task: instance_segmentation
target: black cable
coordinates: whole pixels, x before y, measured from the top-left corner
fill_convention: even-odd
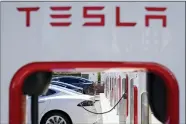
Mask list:
[[[113,108],[108,111],[99,113],[93,112],[87,109],[83,106],[81,106],[82,108],[91,113],[96,114],[105,114],[111,112],[120,102],[123,98],[126,99],[126,94],[125,92],[116,104],[115,104]]]
[[[31,120],[32,124],[38,124],[38,96],[36,95],[32,95],[31,98]]]

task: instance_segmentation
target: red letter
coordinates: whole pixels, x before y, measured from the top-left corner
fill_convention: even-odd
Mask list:
[[[105,24],[105,18],[104,14],[88,14],[88,11],[91,10],[102,10],[105,8],[102,6],[100,7],[84,7],[83,10],[83,17],[85,18],[89,18],[100,19],[100,22],[87,22],[82,25],[84,26],[104,26]]]
[[[148,27],[149,27],[149,21],[152,19],[158,19],[162,20],[162,26],[165,27],[166,27],[167,23],[166,21],[167,21],[166,15],[146,15],[145,18],[145,26]],[[144,8],[148,11],[152,11],[157,12],[158,11],[162,12],[166,10],[166,8],[164,7],[146,7]]]
[[[39,9],[39,7],[27,7],[23,8],[17,8],[17,10],[21,12],[25,12],[26,14],[26,26],[29,27],[30,27],[30,15],[31,11],[38,11]]]
[[[67,19],[71,17],[71,14],[51,14],[51,16],[50,14],[51,18],[60,19]],[[60,7],[62,6],[58,7],[50,7],[51,10],[56,11],[68,11],[72,8],[70,6],[66,7]],[[71,24],[71,22],[51,22],[50,24],[53,26],[70,26]]]
[[[136,23],[134,22],[120,22],[120,7],[116,7],[116,26],[128,26],[132,27],[136,25]]]

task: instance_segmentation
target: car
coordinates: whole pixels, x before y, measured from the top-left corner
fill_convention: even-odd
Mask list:
[[[39,124],[87,124],[93,124],[99,121],[99,116],[95,114],[93,114],[85,110],[86,109],[93,112],[97,112],[94,103],[93,96],[85,95],[81,93],[76,92],[72,90],[67,89],[67,91],[63,90],[66,88],[62,88],[57,86],[50,85],[48,91],[44,94],[40,96],[39,97]],[[27,123],[29,123],[31,122],[30,111],[31,97],[27,97]]]
[[[58,81],[52,81],[51,84],[58,86],[63,87],[74,90],[78,92],[83,93],[83,88],[79,87],[66,83]]]
[[[54,77],[53,76],[52,81],[58,81],[66,83],[79,87],[83,88],[83,93],[86,94],[94,94],[95,89],[94,88],[94,82],[89,80],[85,78],[74,76],[57,76],[59,77]]]
[[[51,84],[50,85],[46,93],[42,93],[44,94],[39,97],[47,97],[53,95],[57,96],[62,95],[83,95],[81,96],[89,98],[95,102],[95,96],[92,96],[81,93],[67,88]]]

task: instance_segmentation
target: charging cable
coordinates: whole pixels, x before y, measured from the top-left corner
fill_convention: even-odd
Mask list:
[[[81,106],[82,108],[91,113],[96,114],[105,114],[110,112],[119,104],[122,99],[126,99],[127,98],[127,94],[125,93],[124,93],[117,103],[112,107],[114,108],[112,108],[108,111],[99,113],[93,112],[87,109],[83,106]]]

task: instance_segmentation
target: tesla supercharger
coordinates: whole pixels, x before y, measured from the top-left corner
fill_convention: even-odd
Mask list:
[[[109,81],[110,81],[108,76],[107,74],[106,80],[107,78],[106,85],[106,98],[108,98],[109,94]]]
[[[120,84],[121,86],[120,82],[121,84],[121,79],[120,73],[121,72],[117,73],[116,77],[117,75],[116,79],[116,83],[117,87],[116,92],[116,104],[119,100],[120,98],[119,94],[120,96],[121,91],[121,87]],[[119,103],[116,107],[116,111],[117,110],[116,112],[118,116],[119,114]]]
[[[114,77],[112,72],[111,74],[111,88],[110,95],[111,93],[110,97],[111,95],[110,100],[110,105],[113,106],[114,92],[113,93],[114,85]]]
[[[113,72],[111,72],[112,76],[112,82],[111,95],[111,106],[112,108],[115,104],[115,90],[114,92],[115,88],[115,73]]]
[[[107,75],[106,74],[105,83],[105,92],[104,90],[106,98],[108,98],[108,92],[109,88],[108,90],[109,86],[109,79]]]
[[[111,107],[115,106],[114,105],[114,97],[115,99],[114,95],[114,91],[115,85],[114,86],[115,82],[115,76],[113,71],[112,74],[112,84],[111,95],[112,93],[111,102]]]
[[[114,82],[113,86],[114,84],[113,93],[113,97],[114,95],[113,100],[113,107],[116,103],[116,96],[117,90],[116,92],[117,88],[117,84],[116,80],[117,82],[116,77],[116,73],[114,73]],[[117,112],[116,108],[115,106],[115,109]]]
[[[108,85],[109,85],[108,92],[108,98],[110,101],[110,96],[111,84],[111,78],[109,73],[108,76],[109,80]]]
[[[109,100],[110,91],[109,93],[110,89],[110,78],[108,74],[107,76],[107,97]]]
[[[134,85],[133,87],[134,97],[134,124],[138,124],[138,87]],[[150,121],[149,120],[149,122],[150,122]]]
[[[145,68],[162,76],[165,81],[166,87],[168,89],[167,102],[167,124],[174,124],[185,123],[185,47],[185,2],[96,2],[82,2],[79,4],[75,2],[53,2],[1,2],[1,78],[1,123],[18,124],[25,123],[25,97],[22,93],[23,80],[31,73],[39,70],[46,71],[51,71],[55,69],[68,68],[120,68],[124,67],[131,68]],[[56,19],[57,17],[66,18],[67,20],[61,21]],[[64,15],[62,11],[67,11]],[[95,20],[96,18],[101,20]]]
[[[107,99],[109,99],[109,95],[111,94],[109,94],[110,86],[110,78],[108,74],[107,75],[107,88],[106,86]]]
[[[117,92],[118,88],[117,85],[118,87],[117,82],[118,82],[117,79],[117,73],[115,73],[114,80],[114,106],[117,102]],[[115,107],[116,112],[117,114],[117,107]]]
[[[110,73],[109,74],[110,81],[109,86],[110,86],[109,89],[109,100],[111,106],[111,104],[112,92],[112,77]]]
[[[107,97],[107,79],[106,74],[104,74],[104,78],[103,81],[105,82],[104,85],[104,92],[106,99]]]
[[[126,122],[126,97],[124,100],[123,98],[119,104],[119,124],[125,124]],[[126,94],[126,80],[127,74],[122,72],[121,71],[119,78],[120,83],[119,84],[119,90],[120,88],[119,93],[119,97],[120,99],[123,94]]]
[[[136,77],[133,77],[130,81],[130,89],[129,87],[130,92],[129,94],[130,98],[129,101],[130,105],[129,109],[130,108],[129,112],[130,118],[130,123],[136,124],[143,123],[141,124],[157,123],[155,122],[151,122],[150,120],[151,116],[153,116],[149,111],[150,107],[149,109],[148,96],[148,94],[146,89],[147,81],[146,71],[144,70],[139,70],[133,73],[136,74]]]
[[[150,122],[148,116],[145,119],[142,113],[144,113],[145,109],[147,108],[149,109],[148,103],[149,105],[148,101],[143,100],[142,95],[144,92],[147,93],[146,87],[147,81],[146,82],[147,77],[146,79],[146,74],[145,70],[139,70],[136,72],[136,76],[133,81],[133,88],[132,86],[133,92],[133,104],[134,102],[133,106],[134,110],[133,108],[133,117],[130,119],[133,119],[134,124],[138,124],[140,123],[144,124],[149,123],[153,123],[155,122]],[[146,107],[144,110],[144,105],[146,105]],[[146,112],[150,115],[152,114],[150,113]],[[142,119],[145,122],[141,122]],[[148,97],[146,96],[145,96],[146,98]]]
[[[112,76],[112,81],[113,79],[112,86],[112,101],[111,106],[113,107],[115,104],[115,73],[113,71]]]
[[[139,77],[138,75],[137,80],[139,83],[136,83],[136,84],[138,88],[139,93],[138,96],[139,100],[138,98],[138,123],[148,124],[149,122],[149,118],[151,117],[151,113],[149,113],[149,107],[148,98],[148,94],[146,89],[147,83],[146,84],[147,76],[147,75],[145,71],[142,71],[138,73]],[[141,82],[144,82],[142,83],[139,85],[140,81]]]
[[[116,102],[118,102],[122,96],[122,78],[125,77],[121,74],[124,72],[118,72],[117,77],[117,98]],[[121,116],[120,115],[121,112],[120,111],[120,104],[121,106],[120,102],[117,106],[117,115]]]
[[[111,73],[110,74],[110,99],[109,97],[110,107],[112,104],[112,87],[113,79]]]
[[[134,120],[134,94],[133,90],[134,82],[135,79],[133,75],[134,75],[134,72],[128,72],[127,74],[128,76],[127,81],[128,79],[128,83],[127,86],[128,84],[127,89],[128,89],[127,93],[128,91],[127,98],[127,103],[128,101],[127,106],[127,110],[128,108],[127,113],[128,114],[126,118],[126,123],[128,124],[132,123],[133,124],[134,122],[133,118]]]
[[[123,98],[119,104],[119,111],[120,109],[119,114],[119,124],[124,124],[126,120],[126,114],[125,116],[126,112],[126,100],[124,99]],[[120,83],[121,89],[121,93],[118,95],[121,97],[123,93],[124,95],[125,91],[125,79],[123,78],[121,78],[121,85]]]
[[[138,124],[138,96],[139,98],[138,93],[138,88],[139,90],[138,85],[139,83],[138,78],[138,74],[140,71],[141,70],[136,70],[134,71],[128,72],[126,78],[128,80],[125,80],[125,91],[127,95],[127,98],[125,104],[125,112],[126,114],[124,116],[126,123]],[[146,83],[145,81],[144,83]]]

